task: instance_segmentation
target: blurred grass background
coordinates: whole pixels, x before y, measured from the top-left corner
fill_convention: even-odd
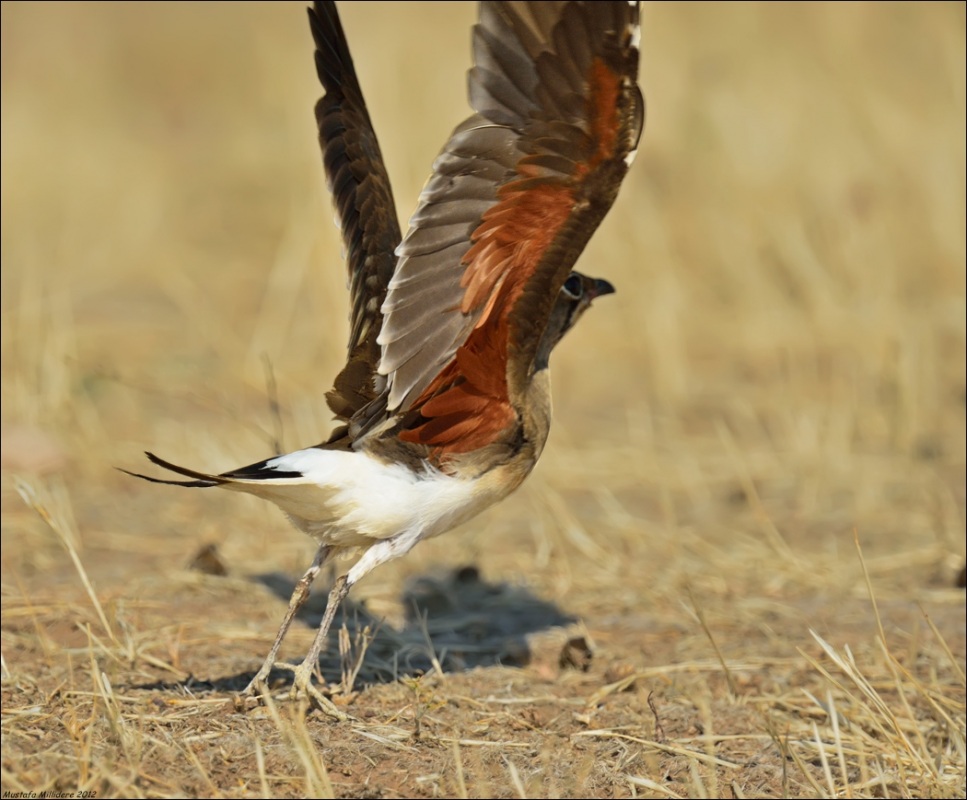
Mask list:
[[[615,207],[578,265],[619,287],[556,354],[554,373],[557,418],[542,475],[576,492],[605,493],[655,523],[640,502],[672,484],[692,509],[739,472],[778,486],[801,521],[813,525],[888,509],[884,525],[898,522],[882,494],[944,475],[955,506],[963,508],[965,303],[964,8],[962,4],[658,4],[645,6],[642,75],[649,116],[639,158]],[[284,411],[286,447],[320,441],[329,429],[322,395],[342,359],[346,327],[345,277],[320,167],[311,109],[318,92],[301,4],[3,4],[2,255],[4,426],[42,432],[63,455],[61,474],[109,488],[113,517],[133,525],[124,499],[153,493],[112,473],[111,464],[136,465],[142,448],[213,470],[261,458],[271,437],[263,356],[272,361]],[[341,11],[405,221],[446,133],[463,117],[472,4],[345,4]],[[9,447],[4,456],[14,469],[30,456]],[[940,529],[960,538],[962,519]]]
[[[852,535],[859,536],[878,590],[901,610],[947,584],[964,557],[965,484],[965,6],[925,3],[648,3],[643,12],[641,80],[649,109],[642,146],[617,202],[577,267],[617,285],[554,355],[555,424],[541,466],[516,496],[459,532],[430,543],[353,591],[380,613],[397,614],[400,582],[436,563],[477,562],[488,576],[520,581],[584,618],[614,648],[628,619],[689,630],[669,659],[705,654],[708,642],[682,609],[684,591],[694,586],[713,626],[727,631],[725,649],[737,654],[760,634],[780,653],[800,647],[804,621],[834,638],[869,629],[869,608],[843,606],[861,584]],[[206,470],[224,470],[268,455],[273,433],[263,358],[273,364],[288,449],[321,441],[330,429],[323,396],[342,360],[347,327],[345,275],[316,145],[312,107],[319,94],[302,3],[4,3],[2,7],[2,262],[3,581],[5,601],[70,590],[77,580],[62,547],[15,493],[15,476],[42,490],[74,536],[97,586],[113,598],[145,592],[146,580],[170,580],[199,543],[216,540],[234,570],[270,568],[301,574],[312,547],[268,506],[243,497],[181,492],[134,482],[112,468],[142,469],[141,450]],[[442,141],[467,112],[465,86],[473,3],[345,3],[339,7],[405,222]],[[963,595],[952,605],[938,601],[963,664]],[[254,622],[269,642],[280,610],[271,606]],[[635,658],[648,658],[633,637],[622,645]]]

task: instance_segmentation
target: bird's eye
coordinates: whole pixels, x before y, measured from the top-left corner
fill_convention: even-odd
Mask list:
[[[581,276],[576,273],[571,273],[566,280],[563,286],[563,290],[574,299],[580,298],[583,294],[583,282]]]

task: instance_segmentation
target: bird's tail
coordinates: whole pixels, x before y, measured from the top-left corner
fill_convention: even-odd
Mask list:
[[[150,452],[144,453],[151,462],[172,472],[191,478],[193,480],[173,480],[154,477],[131,471],[122,468],[118,468],[121,472],[150,482],[196,488],[209,488],[230,482],[230,479],[224,476],[212,475],[200,472],[170,463]]]
[[[304,481],[304,476],[299,470],[288,468],[286,463],[277,463],[285,457],[266,460],[244,467],[216,475],[205,473],[171,463],[150,452],[144,453],[151,462],[170,471],[192,479],[183,481],[159,478],[119,468],[122,472],[150,482],[194,488],[208,488],[219,486],[258,494],[262,493],[253,487],[266,484],[280,484],[299,483]]]

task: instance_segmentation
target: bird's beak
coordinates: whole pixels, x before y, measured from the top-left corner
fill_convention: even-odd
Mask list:
[[[592,300],[600,296],[615,293],[616,291],[615,287],[609,282],[603,279],[598,278],[594,279],[593,286],[588,292],[588,299]]]

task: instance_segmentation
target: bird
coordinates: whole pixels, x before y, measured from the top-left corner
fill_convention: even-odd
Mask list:
[[[318,545],[312,562],[295,587],[275,642],[243,694],[261,698],[273,667],[293,671],[292,696],[303,694],[332,713],[335,708],[315,684],[319,658],[336,611],[352,586],[377,567],[409,552],[418,542],[452,530],[516,490],[541,457],[551,424],[549,361],[551,351],[597,298],[615,291],[610,282],[574,271],[575,262],[613,203],[636,153],[644,122],[644,100],[637,82],[640,32],[638,2],[484,2],[472,29],[473,64],[467,78],[471,115],[454,130],[435,161],[404,236],[398,224],[390,182],[334,1],[316,2],[308,10],[316,70],[324,92],[314,109],[325,174],[343,239],[351,306],[347,360],[325,397],[337,425],[325,442],[217,474],[185,468],[146,452],[150,462],[182,477],[176,480],[122,470],[151,482],[243,492],[269,500]],[[324,616],[307,655],[299,665],[278,662],[279,648],[321,568],[334,554],[361,551],[360,557],[332,586]]]

